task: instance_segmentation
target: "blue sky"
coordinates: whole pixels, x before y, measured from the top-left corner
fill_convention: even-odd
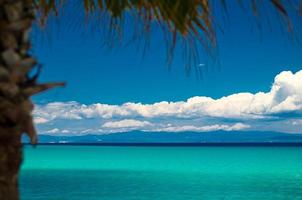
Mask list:
[[[301,75],[302,65],[301,55],[302,46],[292,41],[287,34],[280,30],[280,23],[274,17],[272,12],[271,22],[272,31],[265,22],[261,30],[257,29],[255,21],[251,21],[251,16],[236,6],[231,6],[227,22],[220,25],[224,28],[224,33],[217,31],[218,47],[219,53],[214,61],[201,50],[200,59],[203,74],[201,78],[197,78],[193,71],[187,77],[182,56],[182,46],[177,44],[172,67],[169,69],[166,63],[166,50],[158,27],[154,26],[152,34],[152,44],[143,57],[142,52],[142,47],[133,42],[128,45],[117,45],[112,49],[105,48],[101,45],[104,40],[98,32],[90,31],[95,27],[95,23],[84,23],[83,16],[73,6],[69,6],[59,20],[51,19],[44,32],[35,27],[32,34],[33,42],[32,51],[44,66],[40,81],[67,81],[67,86],[62,89],[56,89],[33,98],[38,108],[34,113],[39,132],[49,134],[65,134],[111,133],[135,130],[150,131],[169,131],[173,132],[190,131],[201,132],[219,130],[233,131],[240,130],[262,130],[300,133],[302,129],[302,118],[300,119],[302,104],[302,95],[299,91],[302,87]],[[125,31],[125,44],[131,30],[131,21]],[[223,16],[218,14],[217,19],[223,22]],[[266,96],[262,97],[260,92],[264,92]],[[74,27],[72,17],[76,23]],[[302,35],[297,31],[298,36]],[[207,97],[212,99],[203,99]]]

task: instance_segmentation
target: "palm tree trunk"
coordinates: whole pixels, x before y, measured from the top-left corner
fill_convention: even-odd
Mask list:
[[[2,143],[0,147],[0,199],[7,200],[16,200],[19,198],[18,185],[18,173],[21,161],[22,149],[20,144],[20,140],[18,137],[12,138],[12,136],[10,142],[8,139],[4,140],[5,139],[1,138],[1,142],[5,142],[5,144]]]
[[[63,86],[65,83],[54,83],[40,84],[36,83],[40,69],[39,67],[35,75],[31,76],[29,74],[32,68],[36,66],[36,61],[28,52],[30,45],[29,34],[32,23],[35,18],[33,4],[37,1],[29,0],[0,0],[0,200],[15,200],[19,199],[18,186],[18,176],[20,167],[22,160],[22,150],[21,137],[24,132],[30,137],[32,145],[36,143],[36,133],[31,113],[33,109],[33,105],[30,99],[30,96],[52,88],[58,86]]]
[[[28,55],[29,44],[29,40],[28,36],[32,21],[34,20],[33,10],[28,0],[0,0],[0,200],[15,200],[19,199],[18,184],[18,176],[20,167],[22,160],[22,150],[21,137],[22,133],[28,133],[34,143],[35,137],[35,133],[31,115],[33,107],[29,97],[33,93],[29,91],[35,84],[35,80],[31,79],[28,74],[31,68],[35,66],[35,60]]]

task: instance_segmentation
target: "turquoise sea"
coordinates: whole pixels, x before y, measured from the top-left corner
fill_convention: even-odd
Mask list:
[[[25,158],[21,173],[20,187],[23,200],[95,200],[99,199],[104,200],[203,200],[253,199],[289,200],[302,199],[302,147],[203,147],[146,147],[124,146],[83,146],[45,145],[34,148],[30,146],[25,147]]]

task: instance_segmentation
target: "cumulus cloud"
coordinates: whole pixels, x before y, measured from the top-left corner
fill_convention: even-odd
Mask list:
[[[66,133],[70,133],[70,131],[66,129],[65,129],[61,131],[61,133],[66,134]]]
[[[66,129],[53,128],[53,129],[48,130],[44,131],[44,133],[49,134],[63,135],[71,133],[70,130]]]
[[[227,131],[236,131],[245,129],[250,128],[250,126],[242,123],[237,123],[233,125],[218,124],[202,126],[189,125],[179,126],[169,126],[162,128],[160,128],[153,131],[155,131],[162,132],[160,131],[169,132],[184,132],[188,131],[197,132],[206,132],[222,130]]]
[[[49,134],[59,133],[60,131],[60,129],[56,128],[52,129],[45,132]]]
[[[251,122],[264,119],[275,120],[285,120],[289,118],[291,114],[302,117],[302,70],[295,73],[288,71],[282,72],[276,76],[272,85],[268,92],[249,93],[247,92],[234,94],[216,99],[210,97],[200,96],[196,96],[183,101],[172,102],[164,101],[151,104],[136,103],[128,102],[121,105],[113,105],[98,103],[87,105],[76,102],[55,102],[42,105],[37,105],[34,114],[36,123],[43,125],[49,122],[53,122],[65,120],[74,122],[91,119],[98,120],[98,125],[101,121],[101,128],[112,129],[123,129],[127,130],[131,128],[140,130],[151,125],[159,130],[169,130],[177,132],[178,130],[185,131],[229,130],[237,130],[251,128],[247,124]],[[169,123],[173,121],[176,126],[170,127],[162,127],[162,122]],[[234,120],[244,123],[230,124],[225,124],[225,119],[230,120]],[[218,124],[209,123],[212,119],[218,120]],[[201,125],[196,120],[202,121]],[[204,122],[207,118],[208,122]]]
[[[296,119],[298,120],[293,120],[292,119],[291,124],[296,126],[297,125],[302,125],[302,119]]]
[[[34,115],[36,119],[44,119],[49,121],[57,119],[62,119],[73,120],[82,119],[81,114],[81,113],[78,109],[80,104],[76,102],[53,102],[45,105],[36,105],[36,107],[34,111]]]
[[[151,124],[151,123],[147,121],[143,121],[130,119],[124,119],[126,120],[114,121],[110,121],[106,122],[101,126],[104,128],[134,128],[138,128],[148,126],[152,125]]]
[[[275,114],[287,112],[297,112],[301,113],[302,103],[302,70],[294,74],[290,71],[282,72],[276,76],[272,87],[269,92],[259,92],[255,94],[249,93],[240,93],[234,94],[217,99],[213,99],[209,97],[198,96],[190,98],[186,101],[170,102],[164,101],[151,104],[133,103],[129,102],[121,105],[111,105],[98,103],[89,105],[82,104],[75,102],[56,102],[47,104],[43,106],[38,106],[35,111],[35,115],[41,118],[49,120],[60,119],[73,119],[92,118],[97,117],[105,119],[109,119],[115,117],[142,117],[146,118],[165,117],[194,118],[204,116],[228,118],[249,118],[253,119],[258,118],[263,118]]]
[[[40,124],[47,123],[49,120],[42,117],[36,117],[35,116],[34,121],[36,124]]]

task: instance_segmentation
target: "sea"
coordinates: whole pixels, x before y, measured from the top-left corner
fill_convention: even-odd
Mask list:
[[[29,145],[24,146],[24,160],[20,175],[20,186],[21,200],[242,200],[267,200],[289,200],[302,199],[302,146],[280,146],[276,145],[270,146],[257,145],[222,146],[217,145],[211,146],[163,146],[159,145],[151,146],[134,146],[66,145],[39,145],[35,148]]]

